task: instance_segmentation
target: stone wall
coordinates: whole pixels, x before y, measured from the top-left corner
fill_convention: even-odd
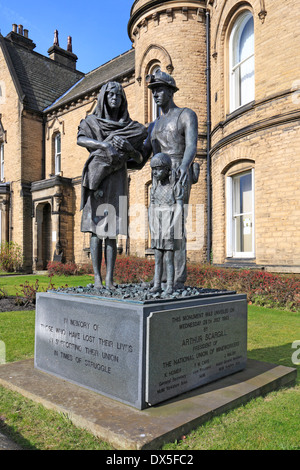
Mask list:
[[[300,166],[298,154],[300,143],[299,79],[300,59],[297,49],[299,41],[299,17],[297,0],[251,0],[244,2],[233,0],[177,0],[161,1],[137,0],[133,3],[132,16],[129,22],[129,33],[135,49],[135,76],[129,75],[122,81],[128,101],[130,116],[134,119],[148,126],[151,121],[151,95],[144,78],[157,65],[174,76],[179,90],[175,95],[175,103],[180,107],[190,107],[197,113],[199,124],[197,159],[201,166],[199,182],[192,188],[190,213],[188,228],[188,257],[190,261],[207,261],[207,173],[206,26],[206,3],[210,13],[211,73],[211,98],[212,226],[212,258],[214,263],[223,264],[228,258],[227,246],[229,234],[227,221],[228,195],[226,188],[227,177],[254,169],[255,203],[255,251],[253,263],[276,269],[298,270],[300,263],[299,180]],[[51,205],[52,229],[58,226],[58,218],[68,260],[84,263],[88,260],[89,236],[80,232],[81,173],[89,152],[75,143],[79,122],[95,109],[97,90],[82,96],[47,114],[44,135],[41,116],[25,111],[6,59],[0,47],[0,123],[4,131],[5,179],[7,187],[0,193],[0,205],[6,213],[7,231],[2,219],[2,235],[20,244],[24,251],[26,268],[32,265],[35,226],[31,218],[34,213],[30,183],[43,179],[51,181],[54,177],[54,135],[60,131],[62,138],[61,178],[69,181],[36,192],[35,197],[49,198]],[[255,100],[230,114],[229,103],[229,58],[228,47],[229,37],[234,21],[245,9],[253,12],[255,47]],[[151,176],[149,161],[142,170],[129,172],[130,237],[129,253],[143,257],[149,253],[147,218],[148,199]],[[43,138],[45,143],[45,162],[43,162]],[[54,208],[59,199],[59,211]]]
[[[300,58],[296,51],[295,46],[299,39],[297,24],[299,15],[293,14],[298,5],[292,0],[283,3],[276,0],[267,4],[267,15],[263,14],[265,1],[253,0],[246,5],[232,0],[225,2],[211,2],[211,37],[212,57],[211,61],[212,81],[211,95],[212,107],[212,176],[213,198],[213,262],[224,263],[226,256],[226,240],[229,235],[226,226],[226,177],[236,169],[237,172],[251,168],[255,168],[255,262],[260,265],[273,266],[288,266],[293,270],[300,264],[299,221],[298,207],[299,203],[299,175],[300,165],[297,151],[300,141],[300,124],[299,101],[297,90],[297,77],[300,64]],[[255,57],[255,101],[229,114],[228,42],[232,18],[236,17],[245,9],[252,11],[254,19]]]

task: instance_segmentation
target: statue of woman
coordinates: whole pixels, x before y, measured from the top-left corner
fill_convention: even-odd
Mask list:
[[[127,162],[140,163],[142,159],[141,152],[143,143],[147,135],[146,127],[130,119],[128,111],[127,100],[122,86],[116,82],[109,82],[101,88],[95,112],[80,122],[77,138],[77,144],[87,148],[90,154],[83,170],[82,181],[82,194],[81,207],[82,213],[81,232],[91,232],[90,248],[95,278],[94,284],[95,288],[102,288],[101,266],[102,262],[103,241],[105,241],[106,280],[105,284],[106,288],[113,288],[113,275],[117,251],[117,236],[121,234],[127,236],[127,201],[128,191]]]

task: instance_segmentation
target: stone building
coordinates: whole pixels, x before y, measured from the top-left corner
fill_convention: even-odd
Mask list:
[[[32,231],[33,224],[39,233],[39,256],[45,260],[52,256],[51,231],[55,223],[55,204],[47,205],[46,201],[41,200],[39,207],[33,207],[34,194],[32,185],[37,181],[45,181],[46,176],[45,133],[45,120],[44,109],[56,100],[69,88],[80,80],[84,75],[75,69],[77,57],[71,52],[63,49],[56,43],[49,50],[49,58],[34,52],[35,45],[28,35],[28,31],[21,26],[13,25],[13,29],[6,37],[0,36],[0,146],[1,150],[0,195],[0,215],[1,241],[15,241],[22,247],[24,256],[24,268],[29,271],[37,262],[36,258],[37,254]],[[56,200],[54,195],[59,193],[55,189],[52,200]]]
[[[76,145],[77,129],[80,121],[94,110],[101,85],[112,79],[122,83],[128,100],[130,117],[148,126],[159,114],[145,80],[146,75],[160,68],[173,76],[179,89],[175,96],[177,106],[191,108],[199,115],[198,148],[196,158],[200,165],[200,179],[192,188],[188,218],[188,257],[190,261],[211,262],[218,265],[263,267],[275,271],[300,272],[300,157],[300,102],[298,73],[300,57],[297,50],[300,34],[297,26],[300,15],[293,0],[251,0],[247,1],[227,0],[135,0],[132,7],[127,28],[133,48],[87,74],[76,71],[76,58],[69,42],[66,50],[59,47],[57,35],[47,57],[37,54],[26,30],[15,25],[6,37],[0,36],[0,139],[1,157],[0,212],[1,240],[13,240],[21,245],[25,256],[24,267],[29,270],[44,269],[58,246],[65,258],[82,264],[89,259],[89,236],[80,232],[80,214],[81,172],[88,155],[86,150]],[[147,211],[151,181],[151,174],[148,162],[143,169],[129,172],[129,237],[118,242],[124,252],[143,257],[151,255],[147,223]]]

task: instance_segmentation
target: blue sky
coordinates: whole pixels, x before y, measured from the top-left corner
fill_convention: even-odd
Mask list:
[[[127,33],[127,26],[130,15],[130,10],[134,0],[90,0],[84,1],[72,0],[0,0],[0,32],[5,37],[12,29],[12,23],[22,24],[24,28],[29,30],[29,36],[36,45],[35,51],[47,56],[47,51],[53,44],[54,32],[56,28],[59,33],[59,44],[61,48],[67,49],[67,37],[72,35],[73,51],[78,56],[77,69],[86,73],[96,68],[104,63],[130,49],[132,45]]]

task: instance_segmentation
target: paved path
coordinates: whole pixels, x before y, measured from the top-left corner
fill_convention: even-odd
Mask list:
[[[0,451],[3,450],[22,450],[22,448],[16,444],[4,435],[0,433]]]

